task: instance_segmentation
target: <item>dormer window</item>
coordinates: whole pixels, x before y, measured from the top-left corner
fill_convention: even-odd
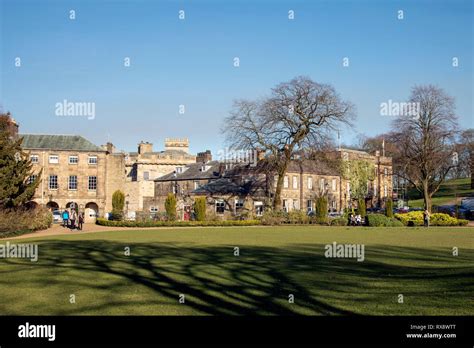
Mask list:
[[[180,174],[181,173],[183,172],[183,168],[181,167],[176,167],[176,173]]]

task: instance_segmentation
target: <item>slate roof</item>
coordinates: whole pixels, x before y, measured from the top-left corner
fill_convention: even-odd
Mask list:
[[[221,178],[212,181],[192,191],[192,193],[197,195],[204,194],[228,194],[241,195],[247,193],[247,190],[243,187],[233,182],[228,178]]]
[[[160,177],[153,181],[167,181],[171,180],[175,181],[186,180],[212,179],[214,178],[216,179],[220,177],[219,172],[219,167],[220,163],[217,161],[210,161],[205,164],[201,163],[203,162],[197,163],[187,164],[184,168],[188,168],[182,173],[170,173]],[[205,165],[210,168],[204,172],[200,169]]]
[[[83,137],[76,135],[53,135],[31,134],[19,134],[23,138],[22,147],[26,149],[42,149],[63,150],[86,151],[103,152],[107,151],[100,147],[95,145]]]

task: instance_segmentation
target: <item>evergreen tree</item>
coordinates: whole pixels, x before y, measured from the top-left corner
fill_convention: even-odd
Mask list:
[[[22,139],[15,136],[11,131],[11,127],[12,121],[8,113],[0,115],[0,208],[16,208],[20,207],[31,200],[39,183],[40,179],[30,182],[29,179],[32,174],[32,164],[28,156],[21,148]],[[38,172],[37,178],[41,177],[42,172]]]
[[[194,207],[195,217],[197,221],[205,221],[206,217],[206,198],[204,197],[197,197],[195,200]]]
[[[112,198],[112,210],[113,220],[122,220],[123,218],[123,213],[125,200],[125,196],[123,192],[119,190],[118,190],[113,193]]]
[[[169,193],[165,201],[165,207],[167,215],[169,221],[173,221],[176,220],[176,209],[177,201],[175,195],[171,193]]]

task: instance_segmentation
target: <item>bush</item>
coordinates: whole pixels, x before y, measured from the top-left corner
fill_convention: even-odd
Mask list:
[[[304,211],[300,210],[292,210],[287,214],[288,218],[287,222],[291,224],[304,224],[309,223],[309,218]]]
[[[387,217],[392,218],[393,218],[393,203],[392,199],[389,198],[386,202],[386,209],[385,213]]]
[[[468,221],[467,220],[459,219],[452,217],[447,214],[441,213],[435,213],[431,214],[430,221],[430,226],[463,226],[467,225]],[[402,214],[395,214],[395,218],[402,222],[406,226],[423,226],[424,223],[423,218],[423,211],[415,211]]]
[[[337,217],[339,218],[335,218],[331,220],[330,221],[330,225],[333,226],[347,226],[348,222],[348,219],[344,217]]]
[[[397,219],[388,217],[382,214],[368,214],[367,217],[368,222],[368,226],[373,227],[403,227],[404,225],[398,220]]]
[[[113,193],[112,198],[112,212],[109,217],[112,220],[122,220],[123,218],[123,213],[125,200],[125,196],[123,192],[119,190],[117,190]]]
[[[288,221],[288,214],[282,211],[276,211],[268,210],[267,212],[266,210],[260,220],[263,225],[280,225]]]
[[[328,202],[327,197],[323,196],[316,198],[315,209],[315,215],[314,222],[318,223],[319,224],[327,224],[328,222],[328,215],[327,217],[328,211]]]
[[[169,221],[175,221],[176,219],[176,209],[177,201],[175,195],[171,193],[168,193],[168,195],[165,201],[165,208],[167,215]]]
[[[49,228],[53,221],[52,213],[47,209],[43,207],[38,207],[33,209],[26,209],[22,208],[16,209],[0,210],[0,238],[3,238]]]
[[[206,198],[204,197],[197,197],[195,200],[194,205],[194,209],[195,217],[197,221],[205,221],[206,219]]]
[[[117,227],[183,227],[206,226],[249,226],[260,225],[262,221],[256,220],[233,220],[211,221],[155,221],[151,220],[145,221],[112,221],[102,218],[97,218],[96,223],[99,225]]]

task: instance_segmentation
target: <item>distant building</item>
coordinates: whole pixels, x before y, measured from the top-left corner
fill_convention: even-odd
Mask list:
[[[123,164],[123,157],[112,154],[105,149],[93,144],[81,136],[73,135],[54,135],[20,134],[23,139],[22,148],[28,153],[33,164],[33,174],[30,180],[42,179],[33,198],[33,202],[55,209],[75,208],[85,212],[86,221],[91,221],[107,212],[111,210],[111,196],[116,189],[123,189],[124,171],[119,171]],[[42,170],[42,177],[38,179],[37,174]]]
[[[208,206],[208,214],[224,218],[235,217],[244,214],[261,215],[265,209],[271,205],[276,185],[276,174],[269,169],[266,161],[260,158],[256,166],[248,165],[231,165],[214,161],[201,162],[188,165],[178,171],[163,176],[155,180],[154,197],[145,199],[144,211],[149,211],[151,214],[164,211],[164,202],[169,193],[175,194],[178,199],[178,215],[183,219],[188,218],[196,196],[205,196]],[[322,160],[292,160],[284,177],[281,195],[283,211],[300,210],[308,212],[315,210],[315,199],[322,194],[327,196],[330,211],[339,212],[345,208],[356,207],[357,203],[351,195],[350,181],[343,178],[338,170]],[[341,149],[332,153],[330,157],[343,160],[365,160],[374,165],[374,172],[373,179],[368,184],[368,191],[366,197],[367,207],[383,207],[387,198],[392,197],[392,169],[391,158],[372,155],[365,152],[345,149]]]
[[[132,214],[143,209],[143,200],[147,197],[154,197],[154,182],[153,180],[171,172],[179,170],[188,164],[196,162],[196,156],[189,154],[189,143],[188,139],[175,139],[167,138],[165,141],[165,147],[164,151],[153,151],[153,144],[148,142],[141,142],[138,146],[138,151],[128,153],[125,158],[126,178],[125,191],[127,192],[126,203],[126,211]]]

